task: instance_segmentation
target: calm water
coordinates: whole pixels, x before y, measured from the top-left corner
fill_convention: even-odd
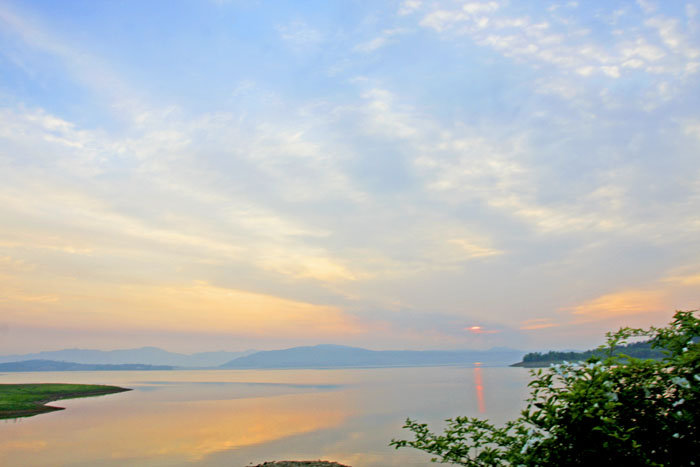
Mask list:
[[[270,460],[293,459],[328,459],[355,466],[428,465],[428,456],[411,449],[395,450],[386,446],[392,438],[409,435],[400,428],[407,415],[429,423],[438,429],[445,418],[460,415],[485,417],[499,423],[518,415],[527,394],[528,371],[517,368],[481,368],[434,367],[410,368],[333,370],[249,370],[33,373],[0,374],[0,383],[59,382],[112,384],[135,389],[129,392],[101,397],[53,402],[66,410],[23,419],[0,421],[0,466],[187,465],[244,466]]]

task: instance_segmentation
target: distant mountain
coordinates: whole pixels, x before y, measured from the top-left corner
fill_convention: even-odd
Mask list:
[[[524,353],[517,350],[503,348],[484,351],[468,350],[445,351],[441,350],[419,351],[397,350],[376,351],[360,348],[335,345],[319,345],[308,347],[298,347],[282,350],[262,351],[238,358],[224,364],[220,368],[233,369],[258,368],[326,368],[371,367],[423,366],[446,365],[471,365],[477,362],[487,366],[506,366],[521,359]]]
[[[421,366],[446,365],[470,365],[477,361],[488,366],[506,366],[523,358],[524,352],[506,348],[497,348],[485,351],[471,350],[444,351],[440,350],[424,351],[375,351],[361,348],[335,345],[319,345],[270,351],[218,352],[203,352],[190,355],[169,352],[155,347],[107,351],[84,349],[68,349],[56,351],[46,351],[32,354],[0,356],[0,371],[49,371],[146,369],[199,368],[311,368]]]
[[[21,361],[5,363],[0,363],[0,372],[30,372],[53,371],[124,371],[147,370],[172,370],[173,366],[136,364],[118,364],[114,365],[106,364],[85,364],[47,360],[28,360],[26,361]]]
[[[67,349],[55,351],[46,351],[28,354],[0,356],[0,363],[33,360],[48,360],[70,362],[86,364],[129,364],[164,365],[183,367],[216,367],[237,357],[248,355],[256,351],[251,350],[242,352],[203,352],[190,355],[170,352],[156,347],[144,347],[140,348],[107,351],[84,349]]]

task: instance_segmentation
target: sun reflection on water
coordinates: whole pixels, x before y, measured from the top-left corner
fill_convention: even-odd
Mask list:
[[[487,412],[486,411],[484,396],[482,374],[482,369],[479,362],[476,362],[473,371],[474,378],[476,390],[478,409],[479,413],[483,414]]]

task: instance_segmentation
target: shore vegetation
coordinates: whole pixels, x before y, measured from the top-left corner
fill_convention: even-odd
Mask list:
[[[97,396],[128,391],[129,389],[114,386],[75,384],[0,384],[0,419],[26,417],[64,409],[60,407],[45,405],[50,402],[63,399]]]
[[[593,357],[597,357],[602,359],[607,356],[607,349],[605,347],[581,352],[571,351],[566,352],[556,351],[550,351],[545,353],[537,352],[532,352],[525,355],[521,362],[511,365],[514,367],[527,367],[532,368],[547,367],[553,364],[561,363],[565,361],[585,361]],[[666,355],[662,349],[658,348],[652,348],[651,341],[644,341],[642,342],[635,342],[618,346],[615,350],[616,355],[621,354],[640,359],[663,359]]]
[[[600,348],[601,353],[581,362],[556,364],[546,369],[532,370],[531,392],[521,416],[499,427],[479,418],[459,417],[447,420],[447,426],[442,434],[432,433],[426,424],[408,419],[404,427],[413,433],[414,440],[394,440],[389,444],[396,448],[413,447],[434,455],[433,461],[469,466],[492,466],[496,465],[541,466],[637,465],[642,466],[695,465],[700,448],[698,417],[700,413],[700,322],[695,311],[677,312],[668,327],[641,329],[624,328],[607,334],[607,345]],[[637,358],[617,352],[629,339],[648,338],[652,349],[662,349],[664,357],[658,360]]]

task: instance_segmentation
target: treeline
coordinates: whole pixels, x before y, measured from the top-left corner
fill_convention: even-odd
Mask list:
[[[584,361],[591,357],[596,356],[604,359],[607,355],[607,350],[594,349],[581,352],[564,352],[550,351],[546,353],[534,352],[526,354],[523,358],[523,363],[526,364],[552,363],[566,361],[574,362],[579,361]],[[651,342],[645,341],[618,346],[614,352],[615,355],[624,354],[634,358],[647,359],[662,359],[665,355],[664,350],[657,348],[651,348]]]

